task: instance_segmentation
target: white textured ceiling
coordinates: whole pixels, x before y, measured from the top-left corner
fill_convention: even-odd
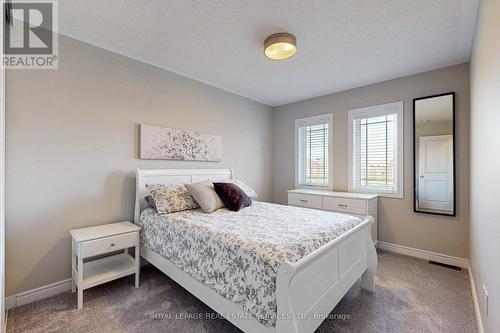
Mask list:
[[[272,106],[279,105],[464,62],[469,60],[479,0],[256,0],[59,0],[59,31],[63,34],[83,41],[215,86]],[[293,33],[298,38],[298,52],[294,57],[283,61],[272,61],[263,56],[263,41],[267,35],[283,31]]]

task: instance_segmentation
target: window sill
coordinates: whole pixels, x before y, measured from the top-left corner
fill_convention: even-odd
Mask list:
[[[332,190],[332,186],[328,185],[323,186],[317,185],[309,185],[299,184],[295,184],[295,188],[298,189],[307,189],[324,190]]]
[[[397,199],[404,199],[404,194],[402,193],[392,193],[377,191],[364,190],[354,189],[349,189],[348,192],[357,193],[361,193],[377,195],[377,196],[382,197]]]

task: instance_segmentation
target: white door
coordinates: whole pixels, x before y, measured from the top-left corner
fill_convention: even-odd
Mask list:
[[[424,136],[419,138],[419,163],[418,186],[418,207],[425,209],[434,209],[448,211],[453,211],[453,152],[452,135],[441,135],[437,136]]]

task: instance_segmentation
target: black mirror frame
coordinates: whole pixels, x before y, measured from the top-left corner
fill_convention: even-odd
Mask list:
[[[456,134],[455,97],[455,92],[448,92],[444,93],[435,95],[421,97],[413,99],[413,167],[413,209],[415,213],[419,213],[455,217],[456,215]],[[452,114],[452,121],[453,131],[452,135],[453,141],[453,212],[450,214],[418,210],[417,207],[417,192],[416,169],[416,107],[416,102],[420,100],[445,96],[452,95],[452,105],[453,109]]]

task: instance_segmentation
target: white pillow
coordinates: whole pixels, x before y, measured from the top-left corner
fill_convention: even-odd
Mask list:
[[[220,208],[224,208],[224,204],[218,195],[215,191],[213,183],[208,180],[205,181],[199,182],[185,185],[190,194],[198,204],[205,213],[210,213]]]

